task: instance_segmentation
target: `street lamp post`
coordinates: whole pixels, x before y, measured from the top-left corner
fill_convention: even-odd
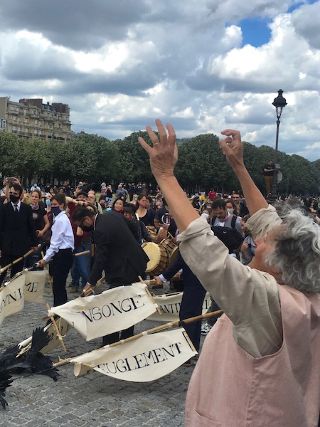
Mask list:
[[[286,99],[283,96],[283,90],[281,89],[279,90],[278,91],[278,95],[274,100],[272,104],[276,109],[276,115],[277,119],[276,124],[277,124],[276,135],[275,156],[275,169],[273,177],[272,188],[272,193],[274,197],[276,197],[277,191],[277,183],[278,173],[280,170],[280,166],[278,163],[278,148],[279,134],[280,120],[283,108],[287,105]]]

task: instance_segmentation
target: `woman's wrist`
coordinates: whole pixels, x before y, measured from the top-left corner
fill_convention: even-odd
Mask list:
[[[170,186],[173,182],[177,182],[177,180],[174,174],[168,174],[170,175],[165,174],[167,175],[163,175],[155,176],[155,177],[159,186],[162,190],[163,192],[163,187]]]

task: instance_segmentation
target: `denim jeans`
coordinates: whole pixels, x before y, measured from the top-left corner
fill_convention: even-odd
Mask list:
[[[82,288],[87,283],[90,272],[91,256],[89,253],[88,255],[74,256],[73,264],[71,272],[72,282],[75,287],[79,287],[80,284]],[[74,254],[82,252],[91,249],[91,242],[84,242],[77,246],[74,251]]]

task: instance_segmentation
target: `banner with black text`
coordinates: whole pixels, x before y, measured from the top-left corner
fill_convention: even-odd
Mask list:
[[[80,297],[59,306],[50,308],[49,315],[55,314],[60,316],[76,329],[87,341],[115,332],[125,329],[145,319],[155,312],[157,307],[147,288],[147,285],[143,283],[135,283],[130,286],[122,286],[105,291],[99,295],[94,295],[86,297]]]
[[[148,319],[149,320],[169,322],[179,320],[179,314],[183,293],[184,292],[178,292],[174,293],[167,294],[154,296],[154,300],[157,304],[159,308],[161,313],[157,312],[153,313]],[[204,300],[203,305],[203,314],[207,312],[210,307],[211,303],[211,299],[209,294],[207,293]]]
[[[25,282],[24,291],[25,301],[37,303],[44,303],[43,293],[44,295],[44,290],[48,275],[47,270],[43,270],[41,271],[28,271],[24,272],[25,276]]]
[[[147,334],[131,341],[113,346],[106,346],[102,348],[71,359],[71,363],[75,363],[74,370],[75,377],[87,371],[93,369],[101,373],[121,380],[137,382],[146,382],[155,380],[168,374],[180,366],[196,354],[197,354],[187,334],[183,328],[152,334]]]
[[[2,324],[3,320],[7,317],[16,313],[22,310],[24,306],[24,296],[25,276],[22,274],[15,278],[5,284],[0,289],[0,325]]]

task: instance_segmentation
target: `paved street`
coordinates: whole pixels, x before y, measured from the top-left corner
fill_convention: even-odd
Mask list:
[[[13,382],[7,393],[7,399],[9,406],[6,411],[0,409],[0,426],[6,427],[21,426],[89,426],[93,427],[106,426],[154,426],[183,426],[184,401],[187,387],[193,368],[183,366],[164,378],[150,383],[132,383],[121,381],[93,372],[83,377],[75,378],[73,374],[73,365],[67,365],[59,368],[60,377],[57,383],[45,376],[37,375],[26,377],[21,377]],[[8,346],[19,342],[31,335],[33,328],[43,324],[42,318],[46,315],[46,307],[26,302],[24,311],[5,319],[0,329],[0,351]],[[87,344],[74,329],[65,338],[68,353],[59,350],[54,353],[54,360],[83,353],[99,346],[101,340],[95,340]],[[137,332],[155,326],[155,322],[143,321],[137,328]],[[47,301],[51,304],[51,298],[49,288],[46,292]]]

